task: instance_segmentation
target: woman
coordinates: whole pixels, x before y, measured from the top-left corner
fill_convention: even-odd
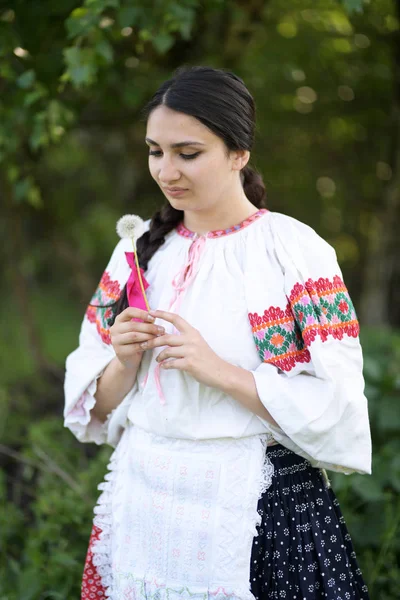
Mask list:
[[[113,600],[143,598],[305,599],[367,599],[368,595],[341,512],[324,470],[371,473],[371,444],[357,319],[332,248],[306,224],[264,208],[265,189],[261,177],[248,166],[255,125],[254,101],[241,79],[231,73],[206,67],[182,68],[160,87],[146,108],[150,172],[167,199],[167,205],[151,219],[138,243],[139,260],[148,284],[149,312],[128,306],[125,285],[132,271],[125,254],[131,250],[129,240],[122,240],[116,247],[83,322],[79,347],[67,358],[65,423],[81,441],[107,442],[115,447],[99,500],[83,577],[82,598],[108,597]]]

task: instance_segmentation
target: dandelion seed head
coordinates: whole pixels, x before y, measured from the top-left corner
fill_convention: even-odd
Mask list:
[[[117,233],[121,239],[127,238],[132,239],[135,241],[140,238],[143,234],[145,229],[144,222],[138,215],[133,215],[127,214],[120,218],[117,223],[116,228]]]

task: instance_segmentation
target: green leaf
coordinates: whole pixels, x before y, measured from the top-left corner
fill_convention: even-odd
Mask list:
[[[98,43],[96,44],[95,49],[97,54],[104,59],[107,64],[113,63],[113,59],[114,53],[112,45],[105,38]]]
[[[87,8],[80,7],[74,10],[69,17],[66,22],[66,27],[68,35],[68,39],[74,38],[78,36],[86,35],[99,23],[100,17],[96,14],[89,12]]]
[[[15,182],[18,178],[20,173],[20,168],[15,165],[10,165],[6,171],[8,181],[11,183]]]
[[[173,46],[174,42],[174,37],[167,33],[163,33],[153,37],[152,42],[156,50],[161,54],[165,53]]]
[[[27,196],[27,202],[34,208],[38,210],[38,209],[42,209],[44,205],[40,189],[37,185],[32,185],[28,191]]]
[[[31,87],[34,83],[36,78],[35,70],[31,69],[26,71],[23,74],[18,77],[16,81],[18,86],[23,89],[27,89]]]
[[[75,46],[64,49],[64,55],[69,77],[76,87],[93,84],[96,79],[97,71],[97,63],[96,65],[94,50],[91,48],[80,48]]]

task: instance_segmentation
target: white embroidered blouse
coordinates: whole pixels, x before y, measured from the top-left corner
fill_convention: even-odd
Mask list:
[[[197,440],[224,438],[238,438],[268,433],[277,441],[310,461],[313,466],[343,472],[371,473],[371,438],[362,371],[363,362],[356,314],[343,280],[334,249],[311,228],[291,217],[261,209],[247,220],[230,229],[199,236],[180,225],[166,236],[165,242],[151,259],[145,276],[150,285],[146,293],[151,307],[178,313],[199,331],[211,348],[223,359],[252,372],[260,399],[280,427],[274,426],[252,413],[224,392],[199,383],[187,373],[177,370],[160,371],[155,359],[161,348],[145,352],[133,388],[102,425],[90,413],[95,403],[96,382],[115,355],[110,339],[107,322],[112,310],[89,306],[82,324],[78,348],[67,357],[65,385],[65,425],[83,442],[107,443],[116,446],[127,423],[132,422],[147,431],[166,437]],[[124,253],[132,250],[130,240],[122,240],[117,244],[91,303],[108,305],[117,299],[131,271]],[[160,322],[169,333],[174,328],[169,323]]]

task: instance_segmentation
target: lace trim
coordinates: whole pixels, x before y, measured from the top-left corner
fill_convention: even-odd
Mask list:
[[[275,469],[268,455],[266,455],[264,463],[262,469],[260,484],[259,491],[259,497],[261,497],[267,490],[271,485]]]
[[[123,443],[120,443],[112,455],[108,466],[109,472],[105,475],[104,480],[98,487],[102,492],[94,509],[95,517],[92,523],[101,530],[99,537],[93,544],[92,550],[93,556],[93,563],[97,568],[98,573],[101,578],[102,584],[105,590],[106,597],[113,598],[114,587],[113,582],[112,559],[111,551],[112,519],[112,498],[115,491],[115,487],[118,465],[122,456],[126,451]]]
[[[175,587],[169,586],[155,578],[129,578],[125,575],[121,575],[120,583],[125,589],[122,597],[118,592],[111,600],[133,600],[140,598],[147,600],[254,600],[253,594],[247,589],[243,589],[235,588],[235,590],[221,586],[215,588],[195,591],[190,587],[184,586]]]

